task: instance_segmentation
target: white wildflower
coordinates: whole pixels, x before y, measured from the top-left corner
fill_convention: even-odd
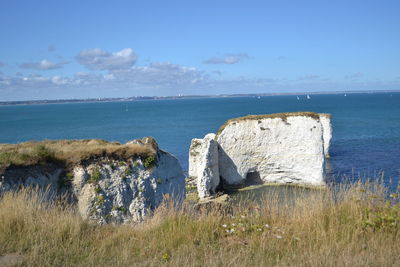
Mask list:
[[[278,235],[274,236],[278,239],[282,239],[282,236]]]
[[[225,224],[223,224],[222,227],[226,228],[228,226]]]

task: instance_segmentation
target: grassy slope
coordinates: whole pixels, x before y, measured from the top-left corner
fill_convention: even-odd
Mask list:
[[[62,208],[55,205],[50,206],[41,204],[39,197],[24,190],[16,194],[8,193],[0,200],[0,254],[18,253],[24,256],[24,265],[33,266],[183,266],[267,266],[271,265],[292,266],[391,266],[400,263],[400,205],[387,206],[379,191],[360,186],[355,186],[342,190],[339,202],[335,202],[328,191],[316,190],[314,194],[303,195],[299,190],[295,205],[282,205],[282,199],[272,192],[260,203],[235,204],[232,208],[234,214],[225,214],[220,210],[204,210],[196,211],[189,207],[183,210],[176,210],[167,205],[158,209],[154,217],[142,225],[132,226],[100,226],[92,225],[81,219],[73,208]]]
[[[6,169],[9,165],[24,166],[39,164],[45,164],[49,162],[59,163],[67,166],[79,163],[80,162],[95,157],[107,155],[121,159],[126,159],[135,156],[139,156],[146,157],[155,153],[154,148],[150,145],[130,144],[128,145],[120,144],[116,142],[108,142],[103,140],[91,139],[89,140],[64,140],[32,142],[28,142],[17,144],[0,144],[0,173]]]

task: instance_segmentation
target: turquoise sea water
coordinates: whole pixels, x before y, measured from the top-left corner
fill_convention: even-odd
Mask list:
[[[333,138],[330,163],[332,180],[340,181],[346,178],[369,177],[375,177],[384,172],[385,177],[398,181],[400,174],[400,93],[375,94],[313,95],[308,100],[303,94],[298,101],[296,96],[272,96],[257,98],[252,97],[167,100],[157,100],[122,102],[59,104],[15,106],[0,106],[0,143],[15,143],[30,140],[55,139],[76,139],[97,138],[122,142],[145,136],[152,136],[156,138],[161,148],[176,155],[186,171],[188,166],[188,149],[192,138],[201,138],[209,132],[215,132],[227,119],[252,114],[260,114],[297,111],[309,111],[331,113],[333,121]]]

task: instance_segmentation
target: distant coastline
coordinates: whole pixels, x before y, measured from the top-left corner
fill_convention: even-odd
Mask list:
[[[131,101],[154,100],[160,100],[183,99],[213,98],[240,97],[247,97],[270,96],[279,96],[302,95],[324,95],[341,94],[345,94],[386,93],[400,93],[400,90],[364,90],[360,91],[328,91],[306,92],[264,93],[240,94],[229,94],[207,95],[189,95],[167,96],[139,96],[127,97],[105,98],[72,99],[39,100],[32,100],[10,101],[0,101],[0,106],[13,105],[27,105],[54,104],[77,103],[106,102],[124,102]]]

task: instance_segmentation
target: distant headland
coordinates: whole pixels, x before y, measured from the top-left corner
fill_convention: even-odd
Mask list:
[[[0,101],[0,105],[24,105],[47,104],[55,104],[74,103],[97,102],[119,102],[149,100],[160,100],[183,99],[212,98],[240,97],[284,96],[297,95],[320,95],[343,94],[361,94],[370,93],[368,94],[377,93],[400,93],[400,90],[360,90],[354,91],[348,90],[350,91],[327,91],[305,92],[284,92],[262,93],[236,94],[227,94],[205,95],[188,95],[166,96],[138,96],[126,97],[104,98],[71,99],[55,99],[31,100],[9,101]]]

